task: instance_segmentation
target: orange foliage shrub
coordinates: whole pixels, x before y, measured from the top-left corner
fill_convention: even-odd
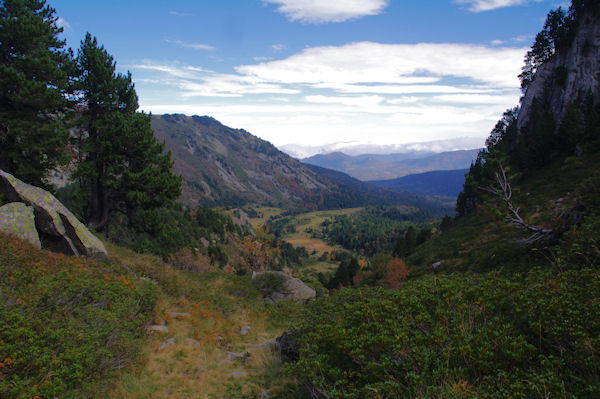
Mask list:
[[[398,288],[401,282],[406,280],[409,274],[408,268],[404,262],[399,258],[394,257],[387,263],[386,268],[382,282],[382,285],[387,288],[393,289]]]

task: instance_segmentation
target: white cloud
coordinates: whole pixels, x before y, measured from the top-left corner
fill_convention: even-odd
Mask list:
[[[404,143],[467,136],[478,137],[483,141],[504,110],[517,104],[520,94],[518,76],[526,49],[463,44],[386,44],[363,42],[344,45],[308,48],[288,57],[235,67],[231,73],[220,73],[203,68],[173,63],[147,61],[135,66],[138,92],[147,89],[169,93],[174,106],[152,102],[151,97],[143,97],[142,108],[156,113],[179,112],[213,116],[229,126],[243,128],[277,145],[304,143],[319,145],[329,142],[353,140],[360,143],[370,139],[373,143]],[[150,81],[162,81],[163,85],[150,87]]]
[[[438,95],[433,97],[434,100],[446,103],[477,104],[505,104],[515,100],[514,94],[495,95],[485,94],[447,94],[445,95]]]
[[[206,69],[197,67],[185,66],[174,64],[169,65],[165,64],[156,64],[149,62],[136,65],[132,68],[144,71],[158,72],[167,75],[163,81],[165,85],[178,88],[178,95],[182,97],[194,97],[198,96],[215,97],[239,97],[245,94],[262,94],[267,93],[296,94],[300,91],[282,87],[281,85],[259,81],[252,77],[230,74],[222,74]]]
[[[339,104],[351,106],[356,107],[366,107],[378,105],[380,103],[385,99],[381,96],[374,95],[370,96],[333,96],[314,95],[310,96],[305,96],[306,101],[314,103],[325,104]]]
[[[283,51],[286,47],[286,45],[282,44],[275,44],[271,46],[271,47],[274,53],[277,53]]]
[[[530,34],[525,34],[527,35],[520,35],[512,38],[513,41],[518,43],[529,42],[533,41],[534,36]]]
[[[495,46],[499,46],[504,44],[506,42],[502,40],[492,40],[490,43]]]
[[[216,48],[210,45],[197,43],[187,43],[180,40],[175,40],[165,39],[164,42],[178,45],[185,48],[190,48],[196,50],[208,51],[212,51],[216,50]]]
[[[263,2],[278,5],[277,11],[286,15],[287,18],[292,21],[299,21],[305,23],[313,23],[342,22],[367,16],[380,14],[387,5],[387,0],[338,0],[334,1],[320,0],[265,0]]]
[[[58,17],[56,21],[56,25],[60,28],[63,28],[64,30],[68,30],[72,29],[71,26],[68,21],[61,17]]]
[[[469,5],[468,10],[474,12],[479,12],[492,10],[500,8],[521,5],[525,4],[530,2],[532,0],[454,0],[455,3],[460,4],[465,4]],[[534,0],[532,1],[539,2],[544,0]]]
[[[253,57],[253,60],[257,62],[263,62],[272,60],[272,58],[271,57],[257,56],[258,57]]]
[[[516,84],[523,58],[524,50],[520,48],[493,48],[479,45],[459,44],[433,44],[429,43],[409,44],[383,44],[371,42],[360,42],[346,45],[308,48],[297,54],[284,59],[252,65],[239,66],[235,68],[238,73],[248,76],[254,76],[261,80],[284,83],[328,83],[365,83],[406,84],[408,79],[438,79],[444,76],[451,76],[468,79],[499,86],[512,87]]]
[[[170,11],[169,14],[172,15],[179,17],[190,17],[194,15],[190,13],[189,13],[174,11]]]

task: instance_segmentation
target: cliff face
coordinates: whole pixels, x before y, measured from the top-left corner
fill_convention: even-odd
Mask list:
[[[519,131],[527,124],[532,112],[532,105],[535,98],[549,102],[551,112],[555,117],[558,126],[561,122],[567,108],[570,104],[578,100],[584,100],[591,92],[596,103],[600,102],[600,19],[592,15],[581,15],[574,33],[574,38],[570,46],[562,51],[558,52],[549,60],[539,67],[522,100],[518,120]]]

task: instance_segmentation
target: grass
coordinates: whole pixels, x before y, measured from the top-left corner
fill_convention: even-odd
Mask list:
[[[296,388],[292,380],[283,375],[283,368],[278,359],[278,355],[266,342],[272,341],[292,324],[300,311],[301,305],[291,303],[277,304],[265,304],[260,294],[250,282],[250,276],[238,276],[221,272],[190,273],[174,270],[153,257],[133,259],[134,266],[139,272],[153,277],[158,283],[161,293],[158,303],[154,311],[152,323],[166,324],[168,332],[153,332],[149,334],[144,345],[142,360],[134,366],[123,371],[109,396],[115,398],[202,398],[259,397],[263,391],[268,391],[271,397],[290,397]],[[249,356],[243,365],[240,360],[228,360],[227,352],[241,353],[248,352]],[[110,247],[124,260],[136,255],[124,249]],[[247,326],[251,328],[246,334],[242,334],[242,328]],[[176,339],[173,344],[164,346],[172,338]]]
[[[104,397],[119,398],[253,398],[268,390],[270,398],[293,398],[297,389],[294,381],[285,376],[278,356],[266,342],[273,340],[297,321],[302,305],[292,303],[266,304],[248,276],[239,276],[220,271],[198,273],[177,270],[156,256],[140,254],[107,242],[108,261],[99,263],[83,258],[69,257],[34,248],[25,242],[0,233],[0,398]],[[245,365],[238,360],[227,360],[227,351],[238,353],[249,352]],[[166,333],[147,330],[148,326],[163,323],[169,328]],[[162,345],[171,338],[175,338],[173,345]],[[242,327],[251,327],[242,335]]]
[[[335,272],[339,265],[339,262],[329,261],[315,261],[311,262],[304,267],[302,271],[305,273],[310,273],[315,276],[319,273],[327,274]]]
[[[257,207],[256,210],[261,216],[256,218],[250,218],[250,222],[253,228],[255,229],[264,225],[270,217],[274,217],[280,215],[284,210],[280,208],[270,207]]]
[[[333,251],[342,249],[340,246],[332,245],[321,239],[311,237],[311,234],[306,230],[320,231],[322,222],[333,217],[343,215],[350,215],[360,211],[364,208],[345,208],[347,209],[319,211],[305,213],[295,216],[290,223],[294,225],[297,230],[293,233],[289,233],[284,235],[283,239],[296,246],[303,246],[310,252],[314,250],[320,253]]]

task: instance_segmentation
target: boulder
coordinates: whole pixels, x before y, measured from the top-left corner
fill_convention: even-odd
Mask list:
[[[297,332],[293,330],[286,330],[281,336],[276,338],[276,341],[280,349],[281,355],[283,360],[289,362],[296,362],[299,358],[299,346],[298,341]]]
[[[255,286],[262,291],[264,298],[277,302],[286,299],[300,302],[316,298],[316,292],[313,288],[309,287],[299,279],[278,271],[266,271],[264,272],[253,272],[252,281]]]
[[[0,231],[14,235],[30,242],[38,248],[41,248],[41,244],[37,230],[36,230],[34,214],[34,208],[19,202],[13,202],[0,207]]]
[[[21,202],[33,207],[35,212],[35,222],[38,232],[44,236],[42,242],[48,249],[69,254],[90,256],[99,259],[105,259],[108,254],[101,241],[88,230],[67,208],[50,193],[40,188],[25,183],[0,169],[0,190],[11,202]]]

